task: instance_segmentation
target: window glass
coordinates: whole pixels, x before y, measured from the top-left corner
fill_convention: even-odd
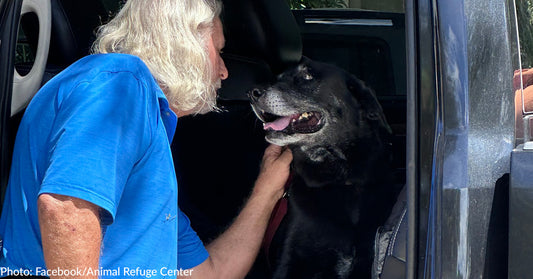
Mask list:
[[[110,17],[110,18],[114,16],[126,2],[128,0],[101,0],[104,7],[108,13]]]
[[[533,65],[533,6],[533,0],[521,0],[516,2],[516,8],[520,40],[520,44],[521,60],[522,68],[531,68]]]
[[[300,27],[303,45],[303,54],[312,59],[336,65],[355,75],[364,81],[375,91],[378,96],[406,96],[405,51],[405,19],[403,11],[404,0],[387,0],[383,1],[367,0],[287,0]]]
[[[531,139],[533,124],[533,119],[528,119],[533,113],[533,0],[521,0],[516,2],[516,15],[519,33],[519,37],[521,68],[515,71],[513,80],[513,84],[515,97],[515,137],[518,144],[524,141],[524,137],[525,133],[524,128],[529,128],[529,139]],[[524,123],[529,123],[529,125],[524,125]]]
[[[347,8],[352,9],[373,10],[377,11],[398,12],[404,12],[404,0],[383,0],[379,1],[371,0],[287,0],[287,1],[292,9],[304,9],[327,8]]]
[[[39,30],[39,24],[37,16],[35,13],[27,13],[22,16],[19,27],[16,47],[15,56],[15,67],[18,73],[23,76],[27,74],[31,69],[35,60],[35,56],[37,45],[37,41]],[[35,39],[32,39],[25,34],[29,33],[36,34]]]
[[[19,30],[19,31],[17,43],[16,48],[15,59],[15,63],[17,64],[26,63],[30,63],[34,61],[35,59],[35,55],[22,29]]]

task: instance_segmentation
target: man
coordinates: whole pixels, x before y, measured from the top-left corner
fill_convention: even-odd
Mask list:
[[[129,0],[114,19],[100,29],[93,48],[95,53],[76,62],[45,85],[36,95],[26,111],[17,136],[10,179],[0,225],[4,248],[0,266],[10,270],[28,270],[34,275],[55,278],[73,278],[174,277],[182,275],[188,278],[243,278],[249,270],[257,254],[272,208],[281,196],[292,158],[290,151],[272,145],[266,149],[261,170],[252,194],[243,210],[229,229],[205,248],[190,226],[187,218],[177,207],[177,184],[169,146],[179,117],[190,114],[208,112],[215,108],[216,90],[229,74],[219,54],[225,43],[219,16],[221,8],[218,0]]]

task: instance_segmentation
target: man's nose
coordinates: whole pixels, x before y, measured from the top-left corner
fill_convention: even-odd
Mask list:
[[[220,73],[220,79],[223,80],[227,79],[229,74],[227,69],[223,60],[221,58]]]

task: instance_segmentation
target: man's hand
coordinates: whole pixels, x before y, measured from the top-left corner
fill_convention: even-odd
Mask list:
[[[44,256],[46,264],[48,270],[76,270],[76,268],[83,270],[93,269],[93,271],[98,270],[99,262],[101,239],[101,231],[99,215],[99,207],[87,201],[67,196],[52,194],[41,194],[38,199],[38,205],[39,223],[41,231]],[[78,278],[97,278],[97,276],[83,276]],[[52,279],[68,277],[57,277],[51,276]],[[67,278],[75,278],[71,276]]]
[[[279,200],[284,192],[284,186],[290,174],[290,164],[293,158],[290,149],[271,144],[271,145],[267,147],[264,153],[261,169],[254,189],[256,191],[271,191]]]

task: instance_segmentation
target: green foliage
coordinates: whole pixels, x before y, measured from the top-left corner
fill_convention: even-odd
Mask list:
[[[343,0],[287,0],[288,3],[292,10],[293,9],[300,9],[321,8],[346,8],[347,6],[346,2]]]
[[[33,63],[35,60],[35,54],[31,47],[29,42],[25,34],[22,29],[22,28],[19,27],[19,31],[17,41],[15,52],[15,63],[16,65],[26,63]]]

